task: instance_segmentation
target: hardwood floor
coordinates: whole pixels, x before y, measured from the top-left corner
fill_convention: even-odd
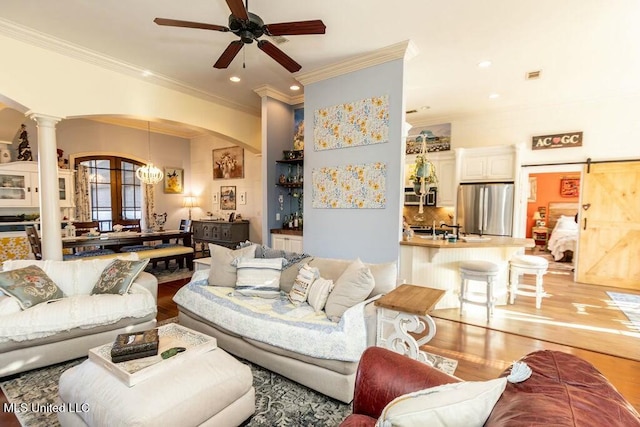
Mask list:
[[[596,366],[634,407],[640,411],[640,332],[634,331],[626,316],[606,302],[606,291],[612,288],[580,284],[572,281],[570,275],[546,274],[545,279],[545,290],[551,295],[544,299],[540,310],[536,310],[533,298],[519,297],[514,305],[497,307],[493,320],[487,323],[482,307],[477,311],[467,309],[462,317],[458,309],[438,310],[433,313],[438,328],[434,339],[422,348],[426,351],[459,360],[455,375],[466,380],[483,380],[495,378],[515,360],[530,352],[541,349],[553,349],[575,354]],[[160,284],[158,294],[158,321],[177,316],[178,312],[172,298],[176,291],[189,280],[184,279],[176,282]],[[16,418],[11,414],[0,412],[0,425],[8,427],[19,426]],[[0,405],[6,401],[4,394],[0,392]],[[524,319],[532,319],[528,327]],[[524,283],[530,283],[529,278],[525,276]]]
[[[571,281],[571,275],[547,274],[544,278],[545,291],[550,295],[543,300],[541,309],[535,309],[535,298],[518,296],[514,305],[498,306],[493,318],[487,322],[484,307],[466,307],[462,316],[459,309],[435,310],[432,314],[436,322],[437,332],[433,340],[422,348],[426,351],[459,360],[456,376],[466,380],[482,380],[495,378],[515,360],[533,351],[541,349],[558,350],[577,355],[593,364],[636,409],[640,410],[640,329],[632,325],[624,314],[611,303],[605,291],[612,291],[640,294],[626,290],[583,284]],[[525,276],[524,283],[533,283],[533,277]]]

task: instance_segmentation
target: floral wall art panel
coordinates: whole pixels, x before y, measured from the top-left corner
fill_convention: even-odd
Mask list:
[[[387,94],[383,96],[368,98],[357,101],[319,109],[314,112],[314,150],[317,151],[383,143],[388,142],[389,124],[389,98]]]
[[[312,170],[312,208],[345,209],[381,209],[386,207],[386,180],[387,172],[385,163],[377,162],[372,164],[350,165],[338,167],[324,167]]]

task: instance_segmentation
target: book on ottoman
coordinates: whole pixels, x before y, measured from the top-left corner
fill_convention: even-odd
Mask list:
[[[123,355],[119,356],[112,356],[111,359],[113,363],[117,363],[132,360],[143,358],[151,356],[156,356],[159,350],[149,350],[145,351],[128,354]]]
[[[150,330],[131,333],[119,334],[116,339],[111,349],[111,357],[113,362],[118,362],[157,355],[159,344],[159,340],[158,329],[152,329]]]
[[[157,327],[160,344],[156,355],[118,363],[114,363],[111,357],[112,342],[90,349],[88,355],[90,360],[107,370],[129,387],[133,386],[160,373],[169,371],[172,366],[196,359],[201,355],[217,348],[217,342],[215,338],[173,323]],[[175,347],[183,347],[187,350],[167,359],[162,359],[160,353]]]

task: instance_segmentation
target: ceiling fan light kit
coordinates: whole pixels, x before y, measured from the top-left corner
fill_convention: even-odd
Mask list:
[[[228,22],[228,27],[218,25],[161,18],[154,19],[155,23],[159,25],[210,30],[224,32],[232,32],[241,39],[232,41],[223,52],[214,65],[214,68],[221,69],[227,68],[245,44],[251,44],[255,40],[259,48],[291,73],[301,70],[301,66],[272,43],[266,40],[258,40],[264,35],[273,36],[296,35],[325,34],[327,28],[321,20],[298,21],[272,24],[265,24],[258,15],[248,12],[248,0],[246,5],[240,0],[225,0],[231,12]]]

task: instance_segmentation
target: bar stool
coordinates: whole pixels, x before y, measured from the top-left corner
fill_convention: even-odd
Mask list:
[[[531,296],[536,298],[536,308],[540,310],[541,306],[542,298],[547,296],[543,287],[543,275],[547,273],[548,261],[541,257],[529,255],[516,255],[510,261],[510,283],[509,290],[510,296],[509,301],[512,305],[515,301],[516,295]],[[519,284],[519,276],[522,274],[536,274],[536,280],[535,285]]]
[[[462,261],[459,266],[459,270],[461,277],[461,288],[459,298],[461,312],[464,307],[464,303],[468,303],[486,306],[487,312],[487,320],[489,320],[493,314],[496,297],[494,294],[494,286],[495,280],[500,273],[500,269],[498,265],[492,262],[486,261]],[[486,282],[486,298],[484,301],[470,300],[467,294],[467,280]]]

